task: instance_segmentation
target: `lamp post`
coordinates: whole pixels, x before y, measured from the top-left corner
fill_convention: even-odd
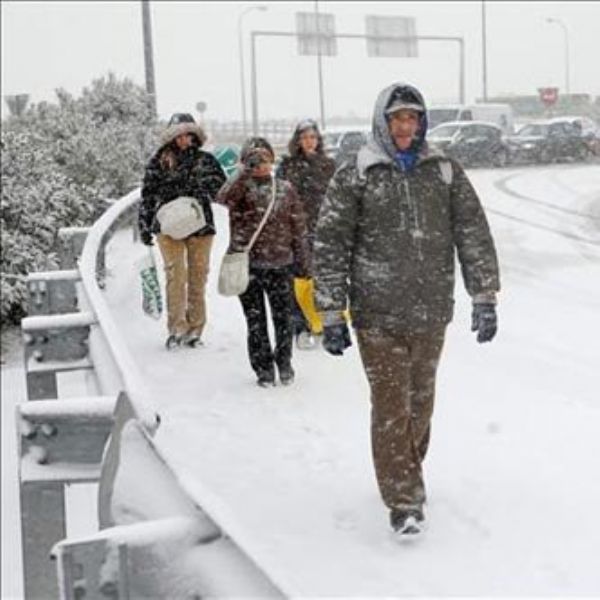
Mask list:
[[[153,115],[156,117],[157,113],[157,104],[155,78],[153,55],[152,32],[150,9],[149,0],[142,0],[141,4],[142,12],[143,35],[144,55],[146,89],[151,101]]]
[[[321,130],[326,130],[324,103],[323,84],[322,67],[321,38],[319,23],[319,15],[318,0],[315,0],[315,17],[317,32],[317,60],[318,74],[319,96],[321,123]]]
[[[265,11],[269,8],[265,5],[254,5],[248,7],[239,14],[238,19],[238,45],[240,69],[240,82],[241,96],[242,118],[242,124],[243,136],[245,137],[247,133],[247,124],[246,101],[245,87],[244,60],[242,25],[243,16],[254,10]]]
[[[570,88],[569,59],[569,47],[568,30],[565,24],[560,19],[552,18],[547,18],[546,22],[550,23],[554,23],[560,26],[564,34],[565,56],[565,91],[567,95],[570,94]]]
[[[482,38],[482,69],[483,91],[483,101],[487,103],[488,97],[487,74],[487,31],[486,8],[485,0],[482,0],[481,4]]]

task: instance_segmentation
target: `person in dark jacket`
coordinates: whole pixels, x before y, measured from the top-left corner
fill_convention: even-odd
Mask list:
[[[305,277],[308,273],[308,254],[306,246],[306,229],[304,213],[297,193],[289,182],[275,178],[273,174],[274,151],[265,138],[256,137],[248,139],[242,148],[240,156],[242,167],[234,177],[226,183],[217,195],[217,202],[228,207],[230,228],[230,252],[242,251],[248,244],[274,196],[273,208],[261,232],[250,251],[250,280],[247,290],[239,296],[248,328],[247,340],[250,363],[262,388],[275,385],[275,365],[279,373],[280,382],[284,385],[292,384],[294,377],[292,362],[291,296],[293,269]],[[272,348],[268,333],[265,295],[269,302],[275,334],[275,348]]]
[[[156,235],[163,260],[166,278],[168,333],[166,346],[169,350],[182,344],[192,347],[199,345],[206,322],[205,290],[209,267],[210,253],[214,236],[216,232],[211,204],[226,177],[218,161],[210,153],[200,150],[207,137],[190,114],[177,113],[172,116],[166,129],[161,138],[161,145],[146,167],[142,187],[142,200],[140,205],[138,221],[141,241],[146,245],[151,246]],[[197,200],[203,212],[205,225],[183,239],[175,239],[161,231],[157,215],[159,208],[181,197],[191,197]]]
[[[339,169],[331,183],[320,214],[315,243],[314,268],[317,307],[324,312],[324,348],[334,355],[341,355],[352,342],[340,312],[349,306],[363,364],[371,390],[371,434],[374,463],[381,497],[389,509],[392,529],[401,534],[419,534],[424,518],[423,507],[426,497],[421,465],[427,452],[434,401],[436,372],[443,345],[446,327],[453,315],[454,262],[457,253],[466,289],[472,299],[472,329],[477,331],[477,342],[490,342],[497,331],[496,294],[499,290],[499,271],[493,239],[479,198],[459,163],[428,152],[425,137],[427,129],[426,107],[422,95],[414,86],[398,83],[383,89],[376,102],[372,126],[373,139],[360,150],[354,162]]]
[[[305,213],[307,225],[307,241],[311,260],[314,241],[315,231],[319,212],[326,189],[335,169],[335,161],[325,155],[323,140],[316,122],[310,118],[299,122],[288,145],[289,154],[283,157],[277,171],[277,177],[290,181],[294,186],[300,198]],[[293,293],[292,294],[293,328],[300,347],[313,347],[314,343],[309,325]],[[306,338],[306,342],[299,341]]]

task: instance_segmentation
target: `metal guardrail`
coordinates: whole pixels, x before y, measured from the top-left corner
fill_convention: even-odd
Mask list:
[[[213,518],[198,499],[190,497],[152,439],[161,422],[152,395],[112,315],[103,291],[107,283],[105,250],[115,231],[126,223],[135,223],[140,192],[135,190],[111,206],[89,230],[78,229],[62,231],[65,250],[64,271],[31,274],[28,279],[31,316],[23,320],[28,401],[18,406],[17,418],[21,444],[20,481],[25,599],[158,598],[189,599],[206,597],[286,597],[290,595],[223,526]],[[98,481],[98,532],[84,539],[66,539],[64,485],[83,482]],[[58,400],[57,373],[79,369],[91,371],[99,396]],[[83,248],[76,269],[72,269],[73,255]]]

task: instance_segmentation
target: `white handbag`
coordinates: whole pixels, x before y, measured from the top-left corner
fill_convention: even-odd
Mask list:
[[[272,174],[271,180],[272,190],[272,195],[270,203],[258,227],[247,246],[242,251],[227,253],[224,255],[220,266],[218,282],[218,292],[224,296],[239,296],[245,292],[249,283],[249,254],[251,249],[263,228],[272,210],[275,200],[275,180]]]
[[[183,239],[196,232],[206,226],[206,220],[203,208],[195,197],[181,196],[161,206],[156,213],[156,217],[160,225],[160,232],[177,240]]]

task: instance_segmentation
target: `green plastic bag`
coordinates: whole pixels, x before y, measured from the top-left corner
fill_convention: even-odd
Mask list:
[[[151,247],[148,251],[137,263],[137,265],[141,281],[142,297],[142,306],[143,312],[151,318],[158,319],[162,316],[163,304],[160,286],[158,278],[156,265]]]

